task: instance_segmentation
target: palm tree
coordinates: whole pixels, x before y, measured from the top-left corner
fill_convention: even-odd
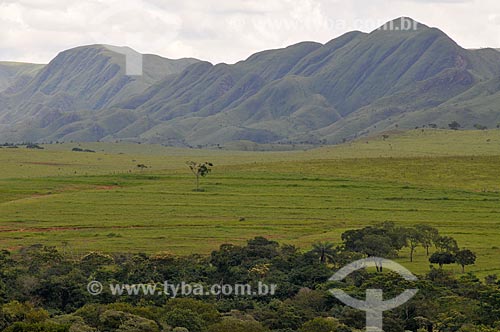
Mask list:
[[[319,258],[320,262],[324,264],[325,263],[329,260],[330,261],[334,260],[334,256],[336,252],[334,248],[334,244],[330,242],[320,242],[313,244],[312,254],[313,253],[319,256]]]

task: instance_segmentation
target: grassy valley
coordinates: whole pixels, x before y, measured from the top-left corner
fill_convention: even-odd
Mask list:
[[[0,242],[4,248],[16,249],[29,244],[42,243],[59,247],[68,246],[77,254],[93,250],[112,253],[124,251],[149,252],[168,251],[177,254],[208,253],[224,242],[243,243],[254,236],[264,236],[282,243],[294,244],[306,251],[315,242],[328,240],[340,244],[340,235],[346,230],[391,221],[401,225],[429,224],[438,228],[442,234],[454,236],[461,246],[478,252],[478,262],[470,269],[482,276],[500,272],[498,239],[500,188],[500,131],[463,131],[417,130],[408,132],[395,132],[338,146],[302,151],[276,152],[237,152],[226,150],[201,150],[168,148],[158,145],[98,143],[80,144],[96,153],[71,152],[77,144],[46,145],[44,150],[1,148],[0,155],[3,170],[0,176]],[[189,160],[213,162],[216,166],[211,174],[201,182],[205,192],[193,192],[194,178],[184,164]],[[406,252],[399,259],[414,272],[426,272],[429,264],[423,249],[419,249],[414,263],[409,264]],[[144,164],[148,169],[138,169],[138,164]]]

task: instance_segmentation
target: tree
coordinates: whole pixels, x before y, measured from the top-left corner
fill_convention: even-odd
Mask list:
[[[210,303],[206,303],[202,301],[190,298],[177,298],[173,299],[170,299],[164,307],[168,312],[172,312],[176,310],[185,310],[193,313],[199,316],[204,323],[209,324],[214,324],[220,322],[220,317],[219,313],[214,305]],[[180,327],[188,327],[184,326],[180,325]]]
[[[455,253],[458,251],[458,246],[457,242],[454,238],[447,236],[439,236],[435,241],[435,245],[438,250],[442,252]]]
[[[278,254],[279,245],[276,241],[271,241],[263,237],[256,237],[248,241],[247,240],[247,245],[244,251],[247,257],[247,258],[262,259],[271,259],[279,255]]]
[[[96,332],[96,329],[93,328],[86,324],[83,318],[79,316],[71,314],[67,315],[55,316],[49,322],[61,325],[70,326],[69,332]]]
[[[334,248],[334,244],[329,242],[320,242],[313,244],[312,254],[313,253],[319,257],[320,262],[324,264],[325,263],[329,260],[332,261],[334,260],[334,256],[336,252]]]
[[[299,331],[300,332],[325,332],[350,331],[351,329],[346,326],[347,325],[342,324],[337,320],[333,318],[326,318],[318,317],[303,324]]]
[[[458,251],[455,256],[456,262],[457,263],[462,266],[462,273],[466,272],[465,271],[465,266],[475,264],[476,260],[476,256],[475,253],[470,250],[466,249],[465,249]]]
[[[407,228],[409,229],[405,229],[406,240],[407,242],[406,246],[410,249],[410,262],[413,262],[413,256],[416,249],[422,242],[422,235],[417,229],[413,228]]]
[[[342,236],[346,250],[363,254],[369,257],[381,257],[388,258],[397,256],[397,252],[405,245],[405,239],[404,232],[402,232],[401,228],[396,227],[391,223],[385,223],[379,227],[368,227],[358,230],[350,230],[343,233]],[[376,269],[381,272],[382,266],[380,266]]]
[[[175,308],[175,309],[167,313],[165,317],[168,324],[173,328],[179,327],[183,327],[187,329],[191,332],[202,332],[205,328],[205,323],[200,315],[190,310],[186,309]]]
[[[457,130],[461,128],[461,125],[456,121],[451,122],[453,123],[448,124],[449,128],[453,130]]]
[[[488,128],[489,127],[479,124],[475,124],[474,127],[475,129],[482,130],[487,130]]]
[[[186,163],[189,168],[196,178],[196,191],[200,191],[199,185],[199,181],[200,177],[204,177],[208,175],[211,171],[211,167],[213,167],[213,164],[209,162],[199,163],[197,163],[193,161],[190,161]]]
[[[370,257],[392,257],[396,255],[393,247],[390,242],[388,237],[381,235],[371,234],[364,237],[365,242],[361,247],[363,253]]]
[[[431,226],[427,225],[416,225],[415,227],[419,233],[422,246],[426,249],[426,255],[429,256],[429,251],[430,247],[434,244],[436,240],[439,236],[439,231],[435,228]]]
[[[135,331],[154,332],[159,332],[158,326],[155,321],[130,313],[112,309],[107,310],[100,315],[99,330],[104,331],[110,331],[131,332]]]
[[[466,325],[462,325],[458,332],[496,332],[499,330],[483,325],[478,325],[468,324],[464,324]]]
[[[40,244],[35,244],[28,247],[21,249],[20,252],[21,256],[22,256],[26,266],[30,269],[30,272],[37,272],[43,268],[47,268],[57,263],[60,263],[63,257],[57,250],[54,246],[44,246]]]
[[[26,146],[27,149],[37,149],[42,150],[45,149],[37,144],[32,143],[28,143]]]
[[[430,258],[429,257],[429,262],[433,264],[438,264],[441,269],[442,269],[443,265],[447,264],[451,264],[455,262],[455,258],[452,253],[446,252],[437,252],[433,254],[432,254]]]
[[[262,324],[256,321],[249,320],[245,321],[234,318],[229,318],[224,320],[217,324],[210,326],[208,330],[210,332],[263,332],[268,331]]]
[[[455,310],[450,310],[449,312],[445,312],[438,314],[437,318],[436,327],[435,325],[437,331],[446,332],[452,332],[459,331],[461,327],[465,325],[468,320],[466,316],[462,313]]]
[[[11,332],[68,332],[70,327],[62,325],[47,322],[41,323],[31,323],[17,322],[9,327],[2,331]]]
[[[12,301],[1,306],[0,315],[0,329],[4,330],[7,325],[18,322],[31,323],[29,324],[41,323],[49,318],[49,313],[42,309],[36,309],[32,304],[28,303],[21,303],[17,301]]]

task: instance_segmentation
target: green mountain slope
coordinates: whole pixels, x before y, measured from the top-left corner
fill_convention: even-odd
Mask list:
[[[378,29],[370,33],[350,32],[325,44],[305,42],[284,48],[261,52],[233,65],[221,64],[216,65],[191,59],[173,61],[150,55],[144,56],[144,76],[125,76],[125,57],[100,45],[83,47],[63,52],[33,78],[20,92],[0,94],[0,140],[114,141],[118,140],[141,141],[185,146],[222,144],[242,140],[264,143],[335,143],[383,131],[428,126],[446,127],[453,121],[457,121],[465,128],[472,128],[476,125],[495,125],[499,122],[500,80],[500,53],[493,49],[467,50],[459,46],[441,30],[412,21],[416,29],[402,30],[398,19],[386,25],[400,28],[396,30]]]
[[[21,89],[6,89],[0,96],[0,123],[14,125],[13,132],[2,133],[1,137],[29,140],[38,140],[47,137],[47,128],[50,127],[50,133],[60,128],[53,128],[55,124],[67,125],[86,117],[95,115],[91,111],[98,111],[143,92],[155,83],[171,75],[177,74],[199,60],[191,59],[170,60],[154,55],[142,55],[143,69],[143,76],[132,76],[126,75],[126,59],[124,52],[131,53],[137,56],[142,56],[131,49],[99,45],[90,45],[76,48],[60,53],[57,57],[44,67]],[[98,135],[87,135],[86,139],[98,139]]]
[[[440,30],[419,24],[417,30],[403,31],[376,30],[370,34],[351,32],[324,45],[303,43],[284,49],[260,53],[243,62],[221,68],[205,66],[203,74],[180,84],[181,86],[156,87],[147,98],[147,102],[130,107],[150,115],[161,122],[140,136],[141,140],[193,145],[204,144],[220,144],[233,140],[250,140],[261,143],[270,141],[316,143],[325,141],[335,143],[373,132],[391,129],[395,126],[412,128],[430,123],[436,119],[432,110],[492,80],[499,75],[500,58],[496,52],[490,50],[468,51],[459,46]],[[442,116],[439,122],[442,127],[453,120]],[[243,95],[241,85],[255,87]],[[400,116],[405,117],[406,121],[399,121]],[[492,91],[499,91],[493,85]]]
[[[0,92],[10,87],[12,91],[16,89],[20,89],[24,84],[31,79],[42,69],[44,65],[36,64],[23,63],[13,62],[0,62]]]

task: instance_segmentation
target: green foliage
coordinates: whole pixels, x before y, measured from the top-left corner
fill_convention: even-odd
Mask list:
[[[438,321],[436,325],[437,330],[441,332],[455,332],[459,331],[461,327],[467,323],[467,316],[457,311],[453,311],[449,313],[438,314]]]
[[[313,246],[312,253],[318,256],[321,263],[327,263],[327,261],[335,261],[335,257],[336,251],[334,247],[334,244],[329,242],[320,242],[313,244]]]
[[[41,260],[34,260],[30,266],[25,266],[25,257],[58,257],[58,252],[44,246],[33,246],[21,251],[25,256],[2,253],[0,259],[4,283],[11,286],[12,291],[5,294],[10,301],[0,307],[0,327],[6,331],[126,332],[156,332],[170,330],[201,332],[222,331],[288,332],[303,331],[348,332],[363,328],[364,313],[350,309],[332,298],[328,290],[335,286],[328,281],[343,257],[359,258],[342,245],[337,246],[333,264],[324,264],[314,251],[302,252],[293,246],[280,244],[262,237],[256,237],[243,246],[223,245],[209,257],[193,256],[178,257],[163,253],[148,255],[142,254],[109,256],[91,252],[79,260],[64,257],[48,264]],[[475,331],[487,331],[496,326],[499,312],[498,284],[492,279],[485,283],[470,273],[457,279],[450,272],[432,268],[430,272],[415,282],[405,281],[395,273],[376,273],[370,270],[360,271],[341,283],[341,287],[356,297],[363,297],[367,289],[383,289],[386,297],[391,298],[410,288],[419,288],[417,296],[404,306],[387,313],[384,323],[388,330],[415,330],[432,326],[438,331]],[[167,299],[163,297],[138,296],[110,297],[105,294],[93,297],[86,296],[82,290],[95,276],[105,284],[121,281],[135,282],[166,279],[172,282],[188,281],[206,284],[225,284],[248,283],[255,286],[257,280],[267,283],[278,283],[279,292],[273,297],[215,297]],[[377,234],[395,240],[408,233],[408,229],[387,223],[368,229],[359,229],[360,234]],[[445,258],[435,262],[445,264],[444,259],[455,258],[450,252],[439,251],[430,256],[432,261],[437,256]],[[46,309],[13,300],[21,297],[36,301]],[[257,268],[263,271],[256,280],[251,271]],[[471,258],[467,250],[460,250],[456,253]],[[19,286],[29,282],[32,287],[24,289]],[[483,326],[467,324],[481,320]],[[48,311],[55,313],[50,318]]]
[[[448,125],[449,128],[453,130],[457,130],[461,128],[461,125],[456,121],[454,121],[449,124]]]
[[[465,272],[465,266],[475,264],[476,260],[476,254],[470,250],[466,249],[462,249],[464,250],[459,250],[455,255],[455,257],[456,263],[461,265],[462,267],[462,272]]]
[[[181,327],[177,327],[173,329],[172,332],[189,332],[189,330],[185,328]]]
[[[405,230],[397,227],[390,223],[385,223],[378,227],[368,227],[358,230],[351,230],[342,234],[342,239],[345,243],[346,249],[354,252],[358,252],[364,254],[369,257],[396,257],[398,252],[406,243],[406,237]]]
[[[100,316],[99,329],[107,331],[126,332],[158,332],[160,331],[157,324],[153,321],[139,316],[124,312],[114,310],[110,309],[103,312]]]
[[[35,324],[42,323],[49,318],[49,314],[45,309],[36,308],[31,304],[27,302],[25,303],[20,303],[16,299],[1,306],[0,317],[1,315],[0,324],[0,328],[4,329],[13,323],[22,322],[30,324]]]
[[[495,332],[498,330],[497,329],[482,325],[464,324],[466,325],[461,326],[461,328],[457,331],[460,332]]]
[[[352,331],[348,327],[340,323],[336,319],[318,318],[314,319],[303,324],[303,325],[299,330],[299,332],[347,332]]]
[[[136,317],[132,318],[130,317],[124,321],[122,325],[115,331],[120,332],[160,332],[160,330],[156,323],[141,317]]]
[[[66,326],[70,326],[69,331],[67,332],[96,332],[96,329],[86,324],[82,317],[77,316],[72,314],[68,315],[65,315],[57,316],[51,319],[50,321],[57,324]]]
[[[449,236],[440,236],[435,239],[435,245],[438,250],[442,252],[452,253],[452,254],[457,252],[459,248],[458,247],[457,241],[453,238]]]
[[[62,325],[50,323],[22,323],[18,322],[3,330],[5,332],[70,332],[69,326]]]
[[[193,174],[196,178],[196,191],[200,191],[199,185],[199,181],[200,177],[206,177],[211,172],[213,165],[212,163],[206,162],[202,163],[198,163],[193,161],[190,161],[186,163],[189,168]]]
[[[415,227],[417,231],[420,236],[420,241],[422,245],[426,250],[426,253],[428,257],[429,255],[429,250],[438,238],[439,236],[439,231],[435,228],[429,225],[421,224],[420,224],[415,226]]]
[[[27,149],[35,149],[42,150],[45,149],[37,144],[32,143],[28,143],[26,146]]]
[[[219,323],[213,325],[208,328],[208,332],[265,332],[269,330],[262,326],[263,325],[256,321],[246,321],[240,320],[233,318],[229,318],[223,320]]]
[[[196,313],[191,310],[187,309],[176,308],[167,313],[165,317],[167,323],[173,328],[180,327],[186,328],[190,332],[202,332],[206,327],[206,325],[202,318],[200,314]]]
[[[405,238],[406,238],[406,246],[409,247],[410,251],[410,262],[413,262],[413,256],[416,249],[422,243],[426,244],[428,243],[424,240],[425,234],[426,233],[422,233],[416,228],[408,228],[403,230]]]
[[[103,254],[96,252],[92,252],[83,256],[80,260],[82,265],[86,267],[89,267],[94,270],[101,266],[108,265],[114,262],[113,258],[109,255]]]
[[[433,264],[437,264],[442,268],[444,264],[445,265],[451,264],[455,262],[455,258],[453,254],[449,252],[435,252],[431,256],[430,255],[429,262]]]
[[[202,320],[208,324],[212,324],[216,323],[220,321],[220,315],[215,306],[209,303],[206,303],[198,300],[186,298],[180,299],[175,298],[168,301],[164,307],[167,313],[177,310],[187,310],[195,314],[200,316]],[[179,325],[178,326],[184,327],[186,326]]]

